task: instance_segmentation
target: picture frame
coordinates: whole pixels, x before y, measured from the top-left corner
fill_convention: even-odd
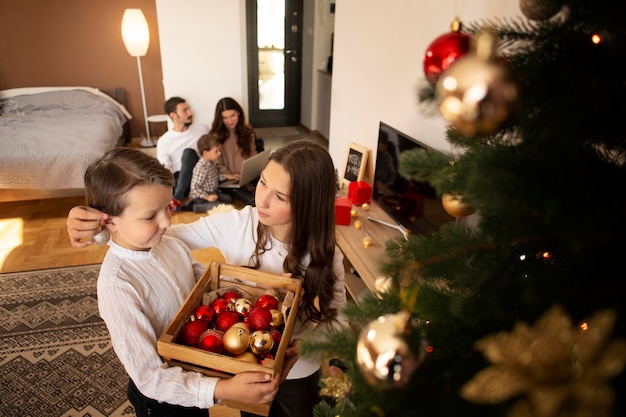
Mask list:
[[[370,158],[370,149],[354,142],[349,142],[344,167],[342,173],[342,177],[345,182],[349,183],[355,181],[363,181]]]

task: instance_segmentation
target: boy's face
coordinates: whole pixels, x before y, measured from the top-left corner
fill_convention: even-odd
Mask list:
[[[218,160],[221,155],[221,146],[215,146],[208,150],[209,151],[205,150],[202,154],[203,158],[209,161],[214,161]]]
[[[171,224],[171,215],[168,205],[171,198],[171,187],[160,185],[140,185],[133,188],[123,196],[128,204],[121,215],[112,217],[112,222],[108,225],[113,241],[122,247],[133,250],[142,250],[146,251],[158,245],[161,241],[166,230]]]

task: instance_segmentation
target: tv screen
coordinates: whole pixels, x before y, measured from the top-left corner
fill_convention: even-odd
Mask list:
[[[443,224],[456,219],[446,213],[442,206],[441,199],[437,197],[435,189],[427,182],[419,182],[404,177],[398,172],[400,153],[416,148],[433,149],[426,145],[383,122],[380,122],[375,172],[374,197],[378,204],[382,208],[399,223],[410,230],[411,234],[433,234]]]

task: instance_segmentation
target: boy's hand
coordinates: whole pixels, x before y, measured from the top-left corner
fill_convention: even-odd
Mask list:
[[[75,206],[69,211],[66,223],[68,235],[72,246],[78,248],[85,248],[93,243],[91,238],[100,231],[101,225],[105,224],[108,218],[107,214],[87,206]]]

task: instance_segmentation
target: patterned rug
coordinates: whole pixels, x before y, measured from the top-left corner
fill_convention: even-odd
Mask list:
[[[100,265],[84,266],[16,273],[0,274],[0,379],[0,416],[39,417],[70,417],[135,416],[134,411],[126,396],[128,377],[113,351],[105,324],[97,314],[96,282]]]

